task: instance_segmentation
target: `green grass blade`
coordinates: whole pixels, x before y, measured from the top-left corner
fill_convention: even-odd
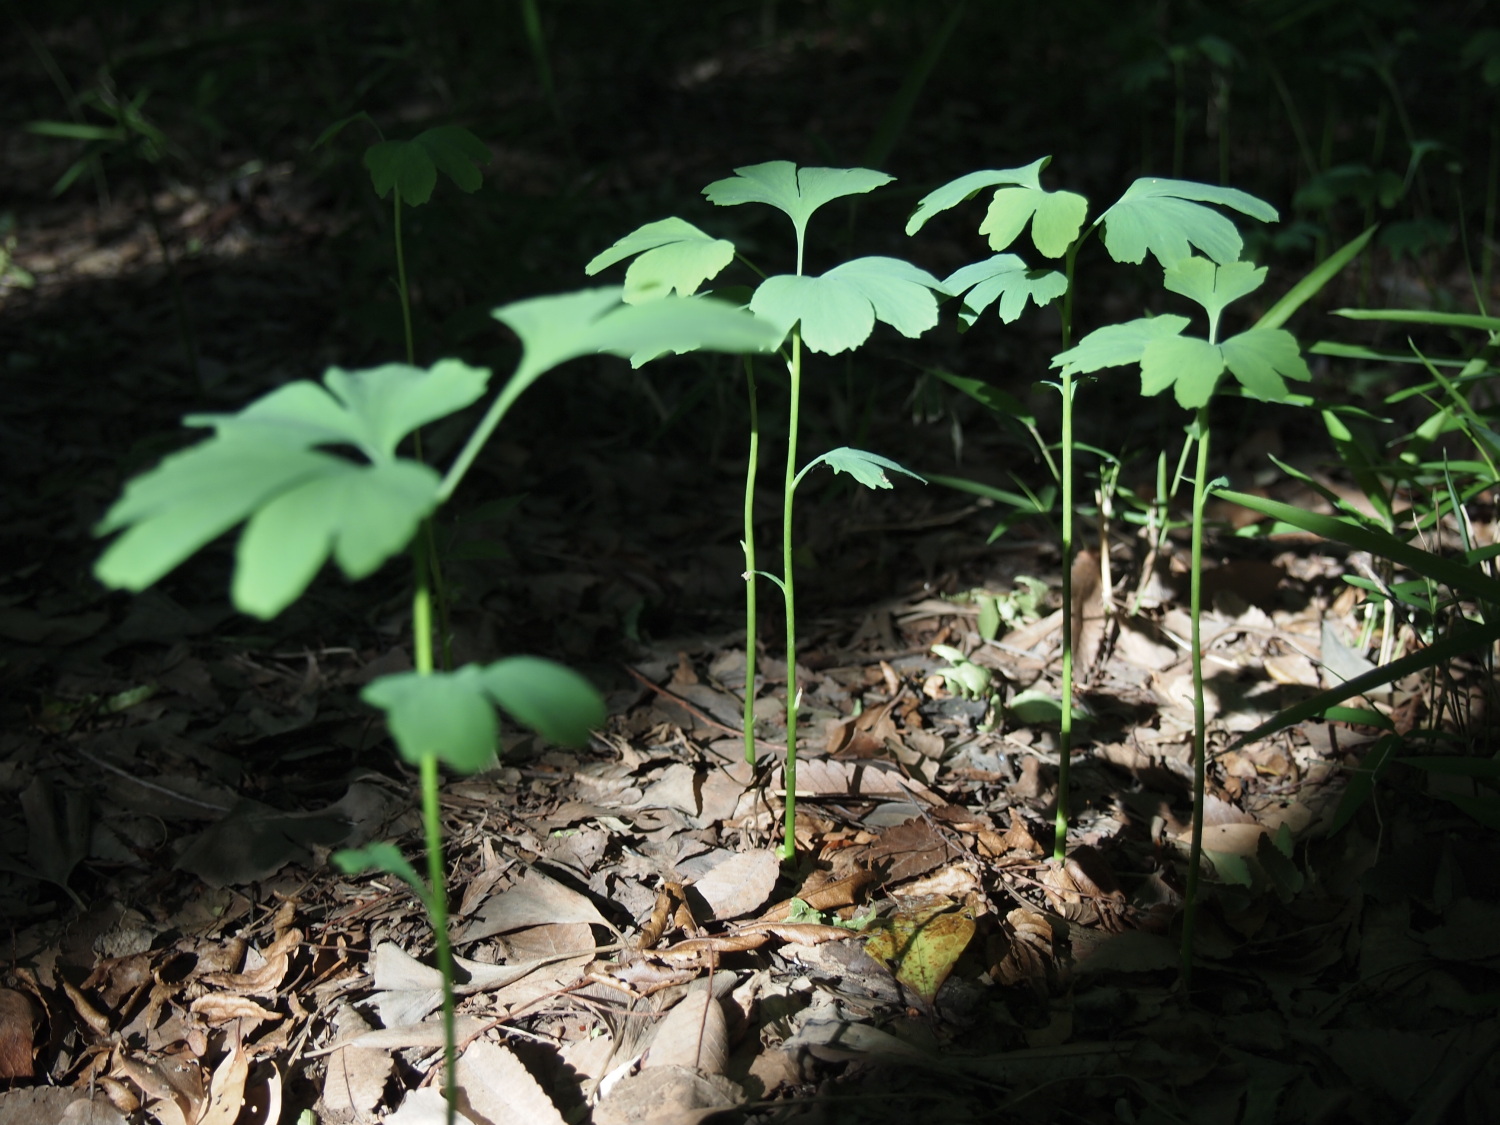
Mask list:
[[[1298,308],[1315,295],[1346,265],[1363,250],[1375,233],[1378,225],[1372,225],[1321,263],[1306,275],[1263,314],[1255,326],[1263,328],[1280,328]]]

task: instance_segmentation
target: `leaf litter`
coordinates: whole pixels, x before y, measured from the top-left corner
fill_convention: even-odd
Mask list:
[[[990,638],[983,606],[1055,582],[1056,555],[1018,529],[982,555],[987,513],[936,492],[900,494],[813,521],[808,603],[821,609],[799,654],[806,758],[798,773],[800,867],[784,871],[772,858],[785,782],[774,756],[788,670],[764,656],[755,690],[761,769],[740,760],[745,640],[686,608],[732,601],[739,557],[709,513],[735,507],[666,453],[599,442],[572,463],[588,499],[569,505],[540,494],[506,546],[548,566],[502,579],[482,552],[455,569],[478,611],[454,621],[459,650],[488,655],[534,633],[592,660],[646,599],[681,608],[660,640],[645,628],[610,683],[611,722],[576,756],[511,735],[496,769],[444,786],[459,960],[460,1109],[471,1122],[694,1122],[734,1109],[753,1120],[1026,1120],[1058,1116],[1134,1121],[1496,1120],[1500,1073],[1500,859],[1485,779],[1424,772],[1382,750],[1381,727],[1340,718],[1239,747],[1234,738],[1287,704],[1368,668],[1361,595],[1340,581],[1360,565],[1298,539],[1233,548],[1204,577],[1213,741],[1205,848],[1211,861],[1192,997],[1175,990],[1191,732],[1181,554],[1117,537],[1110,553],[1081,552],[1074,576],[1086,738],[1073,766],[1076,845],[1063,865],[1049,860],[1057,762],[1054,732],[1060,618],[1054,598]],[[106,502],[119,451],[100,435],[125,416],[140,433],[166,430],[180,404],[152,404],[150,333],[131,338],[140,355],[51,446],[58,481],[85,479],[74,513],[12,489],[0,621],[11,693],[0,733],[0,786],[12,811],[0,842],[0,890],[11,937],[0,1002],[0,1121],[272,1125],[314,1105],[324,1122],[441,1121],[437,979],[421,909],[404,885],[331,873],[328,852],[381,837],[419,847],[408,779],[378,753],[382,735],[353,701],[363,682],[409,665],[397,636],[358,624],[330,643],[326,620],[364,621],[358,599],[330,588],[321,621],[295,614],[259,638],[226,636],[221,580],[192,575],[119,606],[36,576],[77,570],[60,549]],[[1404,735],[1483,704],[1485,669],[1454,664],[1439,682],[1406,681],[1364,704]],[[261,308],[278,292],[286,325],[316,306],[277,272],[238,280]],[[985,674],[966,692],[931,646],[944,644]],[[229,407],[247,396],[210,363],[205,394]],[[1003,457],[973,436],[972,459]],[[688,502],[643,508],[643,498],[670,495]]]

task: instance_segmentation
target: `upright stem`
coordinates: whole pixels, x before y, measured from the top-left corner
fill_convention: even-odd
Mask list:
[[[392,189],[394,213],[394,239],[399,299],[402,313],[407,364],[414,364],[414,341],[404,257],[401,219],[402,206],[399,186]]]
[[[752,359],[747,354],[744,358],[749,403],[750,431],[747,475],[744,500],[744,535],[742,546],[746,561],[746,659],[744,713],[745,762],[754,763],[756,759],[754,728],[754,711],[757,653],[757,619],[756,560],[754,530],[754,505],[759,443],[758,404]]]
[[[1062,440],[1061,487],[1062,491],[1061,536],[1062,658],[1061,706],[1059,740],[1059,768],[1056,807],[1054,857],[1058,860],[1065,859],[1069,816],[1070,763],[1073,710],[1073,610],[1072,587],[1073,529],[1073,386],[1069,370],[1064,366],[1060,382],[1062,398],[1061,434]]]
[[[434,932],[437,963],[442,979],[442,1012],[445,1068],[444,1087],[449,1125],[454,1124],[457,1107],[455,1009],[453,986],[454,966],[448,932],[446,873],[442,842],[442,828],[437,755],[428,752],[420,759],[420,775],[424,830],[428,863],[426,905]],[[412,548],[416,577],[413,601],[413,652],[415,669],[421,676],[433,673],[432,612],[426,545],[419,539]]]
[[[1062,401],[1061,428],[1061,543],[1062,661],[1061,708],[1059,738],[1059,772],[1055,819],[1054,858],[1065,859],[1069,816],[1069,797],[1072,732],[1073,646],[1072,564],[1073,552],[1073,384],[1069,370],[1065,365],[1059,381]],[[1064,351],[1070,346],[1073,289],[1077,255],[1087,232],[1069,248],[1065,257],[1066,288],[1063,296],[1061,341]]]
[[[784,486],[783,537],[783,588],[786,628],[786,675],[787,679],[785,789],[785,819],[784,840],[777,853],[784,860],[791,860],[795,854],[796,754],[796,732],[799,696],[796,669],[796,623],[794,593],[793,540],[793,500],[796,481],[800,394],[801,337],[800,324],[792,330],[792,346],[790,364],[790,401]]]
[[[1210,436],[1207,405],[1199,408],[1196,421],[1197,435],[1197,452],[1192,515],[1190,601],[1190,643],[1192,667],[1194,714],[1193,763],[1194,776],[1190,850],[1185,895],[1181,956],[1181,976],[1184,989],[1190,987],[1199,873],[1202,854],[1202,836],[1206,771],[1206,724],[1201,643],[1201,586],[1204,509],[1206,499]]]

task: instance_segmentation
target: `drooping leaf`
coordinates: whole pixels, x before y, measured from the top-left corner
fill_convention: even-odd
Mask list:
[[[407,883],[425,902],[429,890],[413,866],[396,845],[388,842],[373,842],[360,848],[339,850],[330,857],[334,865],[345,874],[359,874],[373,869],[397,876]]]
[[[474,192],[482,183],[480,167],[489,162],[491,155],[487,146],[468,130],[456,125],[446,125],[430,129],[409,140],[388,140],[379,142],[366,150],[364,161],[378,196],[385,199],[393,187],[399,192],[401,200],[411,206],[420,206],[428,201],[436,184],[437,174],[440,170],[465,192]]]
[[[721,272],[733,259],[735,248],[731,241],[713,238],[693,225],[679,218],[673,217],[646,224],[620,239],[589,262],[584,271],[591,277],[611,265],[632,257],[636,258],[627,269],[623,298],[626,304],[636,304],[675,292],[681,296],[692,296],[705,281]]]
[[[1228,368],[1251,395],[1264,401],[1283,401],[1289,393],[1284,379],[1310,381],[1311,373],[1301,354],[1300,346],[1292,334],[1280,328],[1252,328],[1223,342],[1220,347]]]
[[[140,591],[239,522],[249,521],[240,543],[231,595],[237,608],[262,618],[272,617],[300,594],[331,554],[349,578],[365,577],[406,545],[418,522],[433,510],[438,500],[438,475],[427,466],[397,458],[395,448],[411,430],[470,404],[483,392],[489,372],[447,359],[426,370],[397,364],[358,372],[329,369],[322,387],[305,380],[275,390],[233,415],[190,415],[187,424],[214,428],[215,436],[164,461],[131,482],[95,530],[99,536],[126,529],[99,560],[94,573],[108,586]],[[321,445],[353,445],[373,463],[362,463],[312,448]]]
[[[800,320],[803,342],[813,351],[831,355],[860,346],[867,339],[877,319],[889,324],[908,337],[915,337],[937,324],[937,293],[946,293],[944,285],[926,271],[901,260],[887,257],[867,257],[851,260],[818,277],[785,274],[769,278],[758,287],[750,303],[751,311],[778,327],[783,337]]]
[[[331,366],[322,378],[327,390],[303,379],[274,390],[235,414],[187,415],[184,425],[214,428],[220,436],[234,436],[298,448],[335,444],[353,445],[374,462],[391,459],[401,441],[418,428],[474,403],[484,392],[491,372],[446,358],[425,369],[403,364],[390,364],[354,372]]]
[[[702,349],[735,353],[773,350],[786,333],[727,303],[705,298],[666,297],[636,305],[623,305],[620,287],[606,287],[524,300],[494,310],[492,315],[518,333],[523,347],[522,359],[502,393],[513,400],[540,375],[569,359],[602,352],[624,356]]]
[[[1157,317],[1141,318],[1115,325],[1105,326],[1086,335],[1073,347],[1053,357],[1050,366],[1063,368],[1069,374],[1088,373],[1107,367],[1139,362],[1147,345],[1154,341],[1176,336],[1189,324],[1189,318],[1174,314],[1165,314]]]
[[[413,672],[384,676],[367,686],[360,698],[386,712],[391,734],[404,759],[415,764],[431,754],[460,772],[471,773],[490,765],[498,743],[498,724],[493,710],[497,704],[522,725],[557,743],[574,745],[586,742],[591,730],[602,726],[606,716],[603,702],[597,691],[579,674],[559,664],[533,657],[510,657],[486,666],[468,665],[451,672],[423,674]]]
[[[521,656],[503,659],[482,669],[481,680],[488,694],[519,723],[560,745],[579,746],[586,744],[592,731],[603,727],[607,716],[604,703],[597,690],[580,674],[560,664],[535,657]]]
[[[704,195],[715,205],[729,206],[753,202],[765,203],[781,210],[790,217],[794,225],[800,254],[808,220],[819,207],[835,199],[850,195],[866,193],[891,182],[895,177],[874,170],[859,168],[843,169],[820,167],[805,167],[799,170],[791,161],[772,161],[738,168],[733,177],[717,181],[704,188]]]
[[[335,458],[327,473],[306,481],[266,502],[250,517],[238,544],[231,596],[235,607],[261,619],[273,618],[301,595],[331,554],[346,577],[357,580],[368,576],[408,544],[421,520],[435,509],[440,478],[430,466],[403,459],[374,465],[361,465]]]
[[[918,474],[885,457],[849,447],[841,447],[823,454],[808,464],[797,476],[798,482],[809,471],[819,464],[827,464],[835,473],[846,472],[866,487],[888,489],[894,487],[886,475],[886,471],[895,471],[911,477],[925,484],[925,479]]]
[[[453,671],[424,674],[415,671],[384,676],[369,683],[361,693],[361,700],[385,712],[391,735],[403,760],[418,766],[426,756],[435,757],[460,773],[473,773],[492,764],[498,741],[498,724],[491,699],[484,688],[478,666],[467,665]]]
[[[931,372],[942,380],[980,403],[993,412],[1015,418],[1024,424],[1035,425],[1035,415],[1015,396],[988,382],[939,369]]]
[[[1237,261],[1244,244],[1232,221],[1203,204],[1208,203],[1228,207],[1262,221],[1275,221],[1278,216],[1274,207],[1240,190],[1172,179],[1144,178],[1136,180],[1100,218],[1105,228],[1104,243],[1115,261],[1139,264],[1149,251],[1165,269],[1188,255],[1194,245],[1219,264]]]
[[[959,318],[970,327],[987,306],[999,296],[998,314],[1003,323],[1012,323],[1021,315],[1029,298],[1040,308],[1065,293],[1067,286],[1066,277],[1058,271],[1029,269],[1021,258],[1012,254],[998,254],[986,260],[960,268],[943,281],[943,287],[950,293],[965,295]]]
[[[1256,324],[1257,328],[1279,328],[1303,304],[1322,289],[1330,279],[1363,250],[1378,229],[1377,225],[1372,225],[1314,268],[1293,286],[1269,309],[1262,316]]]
[[[985,170],[968,173],[930,192],[920,200],[916,209],[906,222],[905,233],[912,236],[935,215],[970,199],[986,188],[998,185],[1017,185],[1041,192],[1040,173],[1050,162],[1051,156],[1045,156],[1024,167],[1004,170]]]

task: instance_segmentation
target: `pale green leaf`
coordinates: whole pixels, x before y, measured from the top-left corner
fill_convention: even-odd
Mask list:
[[[1145,178],[1136,180],[1100,218],[1105,227],[1104,242],[1111,256],[1118,262],[1141,263],[1148,250],[1164,268],[1189,255],[1194,245],[1217,263],[1226,264],[1238,260],[1244,243],[1232,222],[1203,204],[1210,203],[1231,208],[1262,221],[1276,221],[1276,209],[1247,193],[1234,189],[1172,179]]]
[[[1013,184],[1041,190],[1039,175],[1052,158],[1047,155],[1022,168],[978,171],[966,174],[930,192],[920,200],[916,209],[906,223],[905,233],[912,236],[935,215],[971,198],[987,187],[1006,184]]]
[[[710,299],[667,297],[633,306],[622,305],[620,287],[605,287],[514,302],[493,311],[492,315],[516,332],[524,349],[521,361],[502,393],[512,400],[543,373],[571,358],[603,352],[626,356],[698,349],[737,353],[773,350],[786,333],[727,303]]]
[[[963,267],[944,279],[942,285],[950,293],[965,295],[959,315],[966,325],[972,325],[985,308],[999,296],[998,314],[1003,323],[1012,323],[1020,316],[1029,299],[1040,308],[1065,293],[1067,286],[1066,276],[1057,271],[1028,269],[1023,260],[1014,254],[998,254],[986,260]]]
[[[1178,404],[1190,410],[1207,404],[1224,369],[1225,361],[1219,349],[1206,341],[1189,337],[1169,336],[1153,340],[1146,345],[1141,357],[1142,391],[1143,395],[1154,395],[1172,385]]]
[[[842,169],[806,166],[799,171],[791,161],[771,161],[765,163],[737,168],[734,176],[709,184],[703,194],[715,205],[729,206],[753,202],[763,203],[780,209],[792,219],[800,247],[810,217],[821,206],[837,198],[869,192],[890,182],[895,178],[882,172],[862,168]]]
[[[1049,258],[1061,258],[1080,234],[1089,204],[1084,196],[1068,191],[1050,192],[1030,187],[1010,187],[997,190],[978,232],[988,237],[991,249],[998,251],[1008,248],[1020,234],[1029,220],[1032,225],[1032,240],[1038,251]]]
[[[1151,342],[1179,334],[1189,324],[1189,318],[1173,313],[1150,318],[1141,318],[1115,325],[1105,326],[1086,335],[1073,347],[1053,357],[1050,365],[1063,368],[1069,374],[1087,373],[1107,367],[1139,362],[1146,347]]]
[[[1256,290],[1264,283],[1267,269],[1242,260],[1220,266],[1207,258],[1188,256],[1174,263],[1165,270],[1164,285],[1168,290],[1185,296],[1202,306],[1215,324],[1220,314],[1228,304]]]
[[[846,472],[866,487],[873,489],[889,489],[893,487],[886,473],[890,471],[898,472],[925,483],[925,479],[918,474],[885,457],[864,451],[846,447],[841,447],[821,455],[798,473],[798,479],[818,464],[827,464],[835,473]]]
[[[591,732],[603,727],[607,716],[603,700],[592,684],[577,672],[554,662],[535,657],[521,656],[503,659],[479,670],[480,681],[492,699],[524,726],[537,732],[550,741],[561,745],[580,746],[587,744]]]
[[[452,672],[423,674],[410,672],[385,676],[371,682],[360,694],[365,702],[385,712],[392,737],[403,760],[418,766],[425,757],[435,757],[460,773],[473,773],[492,764],[498,743],[498,724],[492,703],[484,688],[480,669],[469,664]]]
[[[717,275],[734,259],[734,244],[726,240],[713,238],[686,221],[674,217],[646,224],[617,242],[588,263],[584,270],[590,277],[613,264],[631,257],[636,258],[627,269],[623,298],[626,304],[635,304],[674,292],[681,296],[690,296],[707,280]]]
[[[439,477],[433,469],[417,462],[401,461],[365,466],[339,460],[326,473],[272,499],[251,516],[238,545],[231,600],[240,611],[266,620],[273,617],[298,598],[332,553],[346,577],[357,579],[365,577],[406,546],[419,524],[436,507]]]
[[[847,262],[819,277],[780,275],[768,279],[758,287],[750,305],[752,311],[780,328],[783,334],[800,320],[804,344],[817,353],[832,354],[857,347],[867,339],[877,319],[891,325],[907,337],[914,337],[936,325],[939,314],[935,292],[945,292],[943,285],[929,273],[901,260],[883,257],[865,257]]]
[[[1283,401],[1289,393],[1284,379],[1310,381],[1311,375],[1295,337],[1284,329],[1254,328],[1224,341],[1221,349],[1228,367],[1245,389],[1255,397],[1264,401]]]

